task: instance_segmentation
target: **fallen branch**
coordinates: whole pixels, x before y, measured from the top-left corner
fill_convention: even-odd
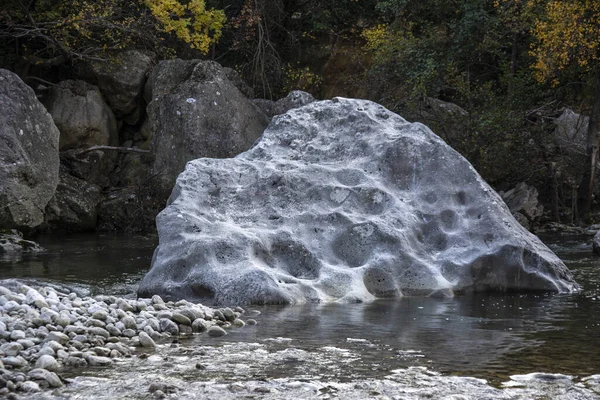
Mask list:
[[[83,149],[75,153],[71,153],[71,155],[81,155],[89,152],[96,151],[110,151],[125,152],[146,153],[150,153],[150,150],[145,150],[137,148],[129,147],[118,147],[112,146],[99,145],[84,149]],[[64,153],[66,152],[61,152]]]

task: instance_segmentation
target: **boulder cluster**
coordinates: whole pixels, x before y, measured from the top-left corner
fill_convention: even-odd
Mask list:
[[[0,160],[0,228],[17,229],[26,233],[43,230],[83,231],[102,230],[153,231],[155,214],[162,209],[176,178],[187,162],[200,157],[232,157],[250,148],[266,127],[271,116],[315,100],[308,93],[296,92],[277,102],[266,100],[254,101],[252,91],[240,78],[236,71],[211,61],[191,60],[174,60],[158,61],[152,52],[129,50],[115,54],[106,62],[92,61],[77,68],[77,78],[50,84],[37,84],[31,87],[10,71],[0,69]]]
[[[169,338],[178,338],[183,335],[202,334],[212,337],[225,336],[228,329],[256,323],[254,319],[241,320],[245,312],[241,307],[214,309],[183,300],[176,302],[165,302],[157,295],[147,299],[128,299],[110,296],[87,297],[49,287],[34,288],[16,282],[11,288],[0,286],[0,395],[12,392],[35,392],[45,388],[61,387],[65,382],[60,373],[69,368],[111,365],[115,360],[144,354],[143,349],[151,350]]]

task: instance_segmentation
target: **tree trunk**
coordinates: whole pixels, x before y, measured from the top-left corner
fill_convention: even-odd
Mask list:
[[[596,72],[594,79],[594,95],[593,102],[590,114],[589,123],[587,134],[587,153],[586,168],[578,190],[578,201],[579,221],[583,222],[590,212],[592,202],[595,178],[598,161],[598,152],[600,144],[600,72]]]

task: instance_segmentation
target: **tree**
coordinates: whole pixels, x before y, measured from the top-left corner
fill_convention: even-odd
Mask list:
[[[203,0],[5,0],[5,5],[0,13],[0,39],[7,44],[4,58],[11,55],[13,64],[20,64],[22,68],[15,68],[20,75],[26,75],[30,65],[55,66],[79,60],[102,59],[107,51],[136,47],[154,50],[159,53],[169,53],[166,39],[175,38],[206,54],[210,45],[219,39],[225,19],[224,12],[217,10],[207,9]]]
[[[549,81],[556,87],[562,80],[573,77],[584,80],[593,93],[589,96],[590,117],[587,135],[587,156],[586,167],[578,191],[578,214],[580,219],[586,218],[590,210],[593,197],[594,182],[597,169],[600,143],[600,2],[593,0],[553,0],[545,2],[544,14],[537,20],[533,31],[536,41],[531,51],[536,60],[535,66],[536,77],[540,82]],[[533,3],[541,0],[528,0]]]

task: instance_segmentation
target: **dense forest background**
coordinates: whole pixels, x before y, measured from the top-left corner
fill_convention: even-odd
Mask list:
[[[366,98],[380,103],[411,121],[423,121],[464,156],[497,190],[506,190],[523,181],[537,188],[549,211],[548,218],[564,222],[591,222],[596,220],[594,195],[598,154],[598,127],[600,111],[600,2],[588,0],[231,0],[3,0],[0,9],[0,67],[12,70],[32,86],[78,77],[87,61],[109,60],[115,51],[132,48],[152,51],[158,58],[211,59],[235,69],[253,89],[256,97],[277,99],[293,89],[303,89],[322,99],[337,96]],[[573,136],[557,138],[557,120],[568,109],[575,111]]]

